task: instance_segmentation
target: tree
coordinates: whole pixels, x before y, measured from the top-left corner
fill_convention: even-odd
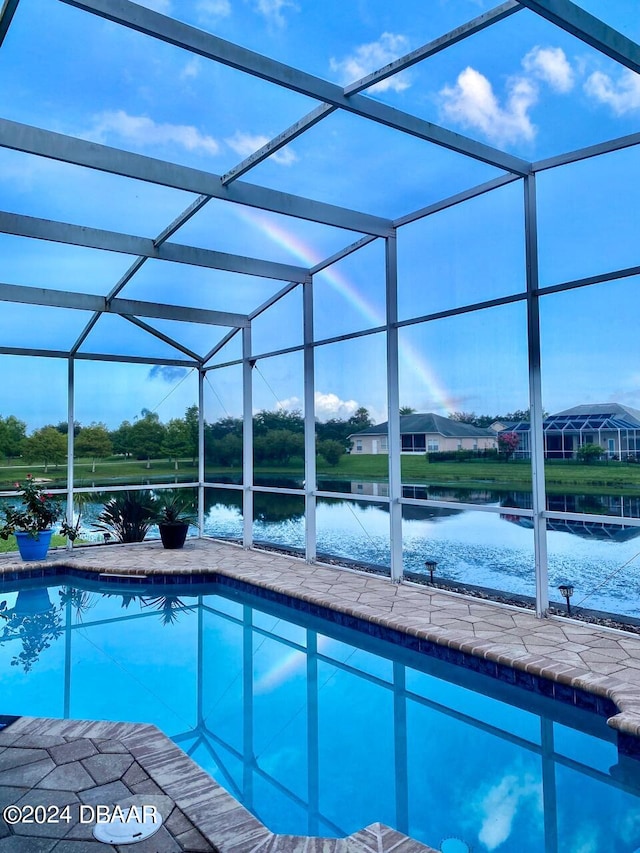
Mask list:
[[[110,438],[112,442],[114,452],[125,456],[126,459],[131,453],[131,435],[132,425],[128,420],[124,420],[116,430],[110,433]]]
[[[186,420],[176,418],[169,421],[166,426],[161,448],[162,454],[174,461],[175,470],[178,470],[178,463],[179,457],[184,457],[191,454],[192,444],[190,431]],[[197,454],[197,443],[196,445],[196,456]]]
[[[410,415],[416,413],[416,409],[410,406],[401,406],[399,410],[399,414],[402,415]]]
[[[44,473],[48,473],[48,465],[53,464],[58,465],[66,457],[67,439],[54,426],[48,425],[34,432],[24,443],[24,453],[29,460],[44,462]]]
[[[160,456],[165,430],[164,425],[160,423],[158,414],[143,408],[141,417],[132,425],[130,433],[130,444],[131,452],[139,459],[147,459],[147,468],[151,467],[150,458]]]
[[[330,439],[328,439],[318,443],[318,451],[324,458],[329,465],[334,466],[339,463],[340,459],[345,453],[345,449],[344,444],[338,441]]]
[[[80,456],[88,456],[92,458],[92,473],[95,473],[96,463],[96,458],[104,458],[110,456],[113,452],[113,446],[106,426],[102,423],[92,423],[90,426],[82,428],[74,442],[74,453]]]
[[[8,459],[18,457],[21,453],[26,434],[26,426],[25,422],[18,420],[14,415],[10,415],[5,418],[0,417],[0,455]]]
[[[288,411],[284,409],[273,411],[263,410],[253,417],[254,433],[257,437],[276,430],[283,430],[294,433],[304,433],[304,418],[299,410]]]
[[[498,446],[499,450],[505,457],[505,461],[507,461],[512,457],[520,442],[520,438],[517,432],[503,432],[498,434]]]
[[[68,421],[60,421],[55,427],[61,434],[66,435],[68,434]],[[78,436],[78,435],[82,428],[81,424],[77,421],[74,421],[74,427],[73,425],[74,432],[74,436]]]
[[[359,407],[347,421],[351,428],[351,432],[366,429],[374,425],[373,421],[368,410],[364,407]]]
[[[215,422],[205,424],[205,433],[207,440],[220,439],[229,434],[232,434],[241,437],[243,432],[243,422],[241,418],[236,418],[231,416],[227,416]]]
[[[594,462],[599,460],[604,454],[605,450],[602,446],[591,443],[584,444],[579,447],[576,452],[576,456],[577,460],[585,464],[591,464]]]
[[[279,429],[281,430],[271,430],[268,434],[257,436],[254,442],[254,455],[256,463],[271,462],[281,465],[287,465],[294,456],[304,457],[304,435],[290,430]]]
[[[198,456],[199,444],[199,407],[195,404],[187,408],[184,419],[189,438],[189,446],[188,453],[191,457],[194,466]]]

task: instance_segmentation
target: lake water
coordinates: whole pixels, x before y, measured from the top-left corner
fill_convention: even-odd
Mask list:
[[[516,594],[535,595],[533,534],[531,520],[509,512],[515,506],[526,506],[525,494],[484,492],[475,503],[498,511],[456,509],[455,503],[466,499],[463,491],[438,490],[438,499],[453,501],[451,508],[403,506],[403,559],[405,571],[427,574],[424,565],[426,557],[437,560],[437,577]],[[640,618],[640,527],[614,525],[603,522],[548,521],[549,585],[551,599],[564,604],[556,586],[569,579],[575,586],[572,604]],[[317,552],[373,564],[388,572],[390,564],[389,518],[387,505],[318,497],[317,516]],[[304,549],[304,505],[302,497],[256,493],[256,520],[253,528],[254,540]],[[212,536],[240,539],[243,533],[239,491],[209,490],[205,529]],[[609,496],[558,495],[550,497],[550,510],[593,513],[598,505],[601,513],[639,517],[637,499]],[[387,484],[342,483],[342,490],[355,493],[383,494]],[[328,490],[322,481],[318,487]]]

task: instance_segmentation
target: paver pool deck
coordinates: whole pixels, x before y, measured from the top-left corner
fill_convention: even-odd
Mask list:
[[[353,616],[453,649],[612,700],[620,711],[608,722],[623,733],[640,737],[640,637],[559,617],[539,619],[531,612],[410,583],[394,584],[377,576],[304,561],[270,551],[248,550],[224,542],[190,539],[181,551],[165,551],[159,542],[79,548],[54,551],[42,563],[24,563],[13,555],[0,556],[0,581],[16,572],[69,567],[100,573],[148,575],[217,573]],[[0,822],[0,853],[99,853],[110,849],[143,853],[180,853],[184,851],[219,851],[223,853],[294,851],[333,853],[387,853],[415,853],[431,849],[378,823],[344,839],[312,839],[271,833],[153,725],[22,718],[0,733],[0,806],[16,803],[61,804],[64,799],[77,808],[83,803],[124,803],[130,797],[144,795],[148,804],[156,801],[166,823],[155,836],[132,846],[118,848],[93,841],[86,825],[58,826],[53,835],[40,826],[18,830]]]

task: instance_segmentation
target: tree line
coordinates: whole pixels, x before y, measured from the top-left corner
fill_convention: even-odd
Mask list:
[[[187,459],[195,465],[198,455],[198,436],[199,414],[197,405],[187,407],[184,417],[162,422],[157,413],[144,408],[134,421],[125,420],[115,429],[109,430],[104,423],[74,424],[74,456],[91,459],[94,473],[97,460],[116,455],[146,461],[149,468],[152,459],[167,458],[178,469],[179,461]],[[66,460],[68,441],[68,425],[66,421],[41,427],[27,435],[27,424],[13,415],[0,418],[0,457],[9,462],[19,458],[43,464],[46,473],[50,465],[57,466]],[[300,411],[262,411],[253,417],[255,463],[286,465],[295,457],[304,458],[304,419]],[[316,449],[330,465],[336,465],[349,447],[348,435],[371,426],[373,422],[367,409],[361,407],[348,419],[335,418],[316,423]],[[205,422],[205,455],[207,463],[225,466],[241,465],[243,419],[227,416],[211,423]]]

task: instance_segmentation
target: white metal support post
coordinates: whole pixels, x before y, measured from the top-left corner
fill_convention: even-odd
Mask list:
[[[67,424],[68,428],[67,445],[67,487],[66,518],[68,525],[73,525],[74,481],[74,401],[75,396],[74,379],[74,358],[68,358],[68,405]],[[70,539],[67,539],[67,551],[74,547]]]
[[[198,373],[198,499],[198,535],[201,539],[204,534],[205,492],[205,454],[204,431],[204,385],[206,373],[201,367]]]
[[[527,323],[530,407],[530,430],[532,481],[532,500],[534,532],[536,595],[536,613],[540,618],[548,610],[548,571],[545,508],[544,436],[541,379],[540,327],[539,314],[537,223],[535,176],[530,175],[524,179],[526,270],[527,294]]]
[[[390,536],[391,564],[391,581],[398,583],[402,581],[403,573],[402,546],[402,507],[400,501],[402,495],[401,474],[401,449],[399,403],[399,383],[397,287],[397,244],[395,232],[386,239],[386,310],[388,433]]]
[[[307,562],[314,562],[316,557],[316,462],[315,405],[314,351],[313,342],[314,331],[313,322],[313,285],[311,280],[303,284],[303,323],[304,345],[304,429],[305,465],[305,555]]]
[[[253,544],[253,414],[252,391],[252,370],[253,366],[252,357],[251,326],[242,329],[243,364],[243,501],[243,548],[251,548]]]

